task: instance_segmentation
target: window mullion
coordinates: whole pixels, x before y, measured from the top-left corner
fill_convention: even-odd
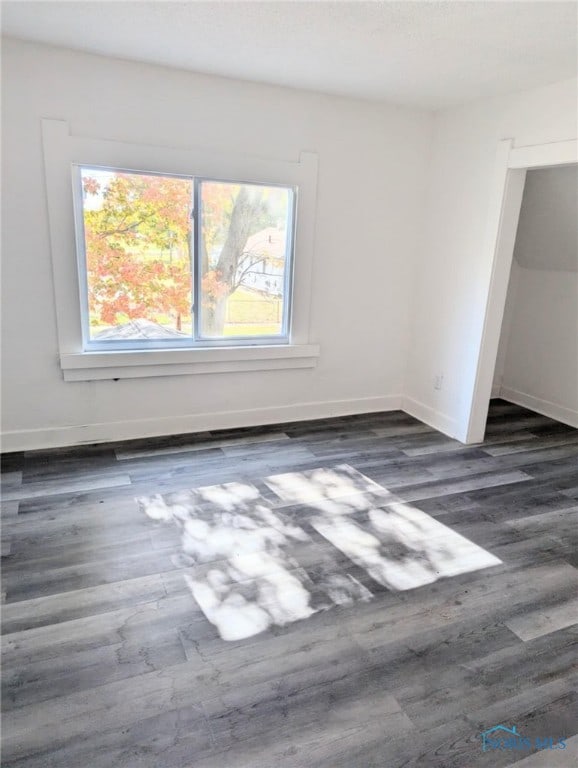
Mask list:
[[[201,250],[200,246],[201,230],[200,199],[200,181],[197,177],[193,177],[193,226],[194,230],[193,235],[193,262],[191,271],[192,281],[193,313],[192,321],[193,343],[197,343],[199,338],[200,322],[200,289],[201,281],[200,258]]]
[[[195,337],[195,315],[196,309],[195,292],[196,278],[195,273],[196,227],[197,229],[196,220],[195,177],[191,177],[190,214],[189,219],[190,223],[189,236],[190,277],[191,283],[191,303],[190,307],[191,317],[191,343],[194,343]]]

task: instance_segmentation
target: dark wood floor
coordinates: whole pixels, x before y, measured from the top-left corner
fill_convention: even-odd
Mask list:
[[[578,431],[502,401],[493,401],[484,445],[464,447],[399,412],[197,435],[3,456],[2,547],[3,581],[3,766],[17,768],[322,768],[426,768],[572,767],[578,764]],[[176,492],[235,482],[255,487],[278,525],[298,527],[295,575],[325,590],[327,574],[357,586],[342,599],[318,598],[307,619],[273,619],[266,630],[242,639],[224,640],[185,580],[196,564],[184,545],[184,521],[155,521],[149,505],[188,497]],[[357,488],[361,501],[349,519],[368,526],[367,498],[383,510],[418,515],[427,530],[444,531],[450,559],[454,540],[464,537],[496,564],[448,577],[435,566],[429,582],[415,588],[391,588],[388,581],[425,566],[401,553],[382,579],[328,541],[317,507],[279,496],[271,476],[344,466],[383,487]],[[566,738],[566,749],[482,750],[481,732],[501,723],[526,738]],[[382,535],[372,537],[387,566],[394,557]],[[211,525],[211,506],[202,508],[195,525]]]

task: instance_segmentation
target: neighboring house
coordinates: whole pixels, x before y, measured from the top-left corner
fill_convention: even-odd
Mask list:
[[[248,239],[245,248],[245,253],[253,256],[254,264],[244,274],[242,282],[245,287],[265,292],[272,295],[279,296],[283,294],[283,281],[287,241],[287,232],[273,227],[268,227],[253,235]]]

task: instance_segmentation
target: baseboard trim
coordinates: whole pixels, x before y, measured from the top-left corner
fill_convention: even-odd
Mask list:
[[[456,440],[459,433],[459,425],[455,420],[423,403],[412,398],[408,397],[403,397],[401,407],[405,412],[446,435]]]
[[[228,429],[368,413],[402,410],[417,419],[452,438],[459,439],[459,425],[455,420],[415,399],[399,395],[296,404],[257,409],[196,414],[188,414],[181,417],[167,417],[39,429],[6,431],[0,435],[0,450],[4,453],[134,439],[221,429]],[[552,402],[503,386],[491,395],[532,410],[578,429],[578,412]]]
[[[517,390],[502,386],[499,395],[502,399],[527,408],[541,414],[575,428],[578,428],[578,412],[558,404]]]
[[[491,399],[495,399],[500,397],[501,387],[501,385],[497,384],[499,385],[493,385],[491,392]]]
[[[186,415],[178,417],[167,417],[28,430],[8,431],[1,434],[1,450],[5,453],[17,451],[80,445],[90,443],[110,442],[167,435],[254,426],[357,414],[398,410],[402,409],[402,397],[397,395],[356,399],[294,404],[266,408]]]

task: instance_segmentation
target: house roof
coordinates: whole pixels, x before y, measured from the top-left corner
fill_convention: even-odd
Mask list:
[[[118,326],[114,326],[98,333],[94,335],[93,340],[106,340],[139,339],[158,340],[170,338],[182,338],[188,336],[175,329],[165,327],[155,322],[140,318]]]

